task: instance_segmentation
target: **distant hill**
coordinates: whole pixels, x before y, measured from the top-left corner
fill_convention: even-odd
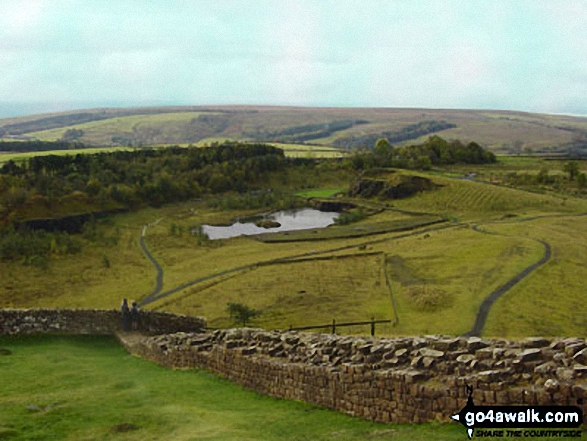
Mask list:
[[[386,136],[392,144],[406,144],[420,142],[434,133],[448,140],[459,139],[464,142],[474,141],[496,153],[507,154],[532,153],[566,153],[587,154],[587,118],[509,111],[371,108],[321,108],[246,106],[194,106],[190,107],[166,107],[110,109],[93,109],[0,119],[0,137],[5,140],[39,140],[77,142],[95,146],[179,144],[204,143],[225,139],[325,145],[346,149],[356,147],[372,147],[375,139]]]

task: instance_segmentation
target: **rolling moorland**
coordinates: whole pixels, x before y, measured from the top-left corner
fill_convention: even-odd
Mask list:
[[[0,279],[0,307],[80,307],[117,308],[123,296],[140,301],[143,308],[205,316],[213,329],[236,325],[227,305],[240,304],[259,312],[247,322],[251,326],[276,329],[375,319],[392,320],[389,324],[377,325],[377,335],[479,334],[485,337],[565,336],[582,335],[587,323],[587,306],[584,301],[587,197],[584,160],[571,157],[581,153],[586,119],[516,113],[372,109],[368,111],[242,108],[226,115],[242,122],[241,130],[202,131],[190,139],[172,128],[174,120],[190,126],[188,114],[224,113],[219,109],[177,109],[166,112],[100,111],[80,112],[71,142],[83,142],[87,159],[63,156],[72,150],[42,152],[47,159],[31,159],[35,153],[14,151],[0,154],[0,217],[2,224]],[[138,440],[163,428],[187,440],[195,426],[211,439],[256,439],[260,434],[244,420],[263,419],[264,410],[254,413],[233,412],[237,426],[218,425],[227,415],[222,403],[217,411],[193,407],[190,396],[177,391],[161,413],[144,404],[149,420],[136,426],[136,412],[128,408],[120,418],[97,401],[86,403],[91,414],[104,407],[93,423],[93,436]],[[429,439],[433,431],[440,439],[461,439],[464,434],[451,425],[381,427],[319,411],[308,408],[284,408],[284,417],[271,430],[275,439],[354,439],[386,439],[392,430],[397,439]],[[115,368],[121,377],[108,386],[126,403],[160,396],[154,384],[184,384],[183,372],[168,372],[151,365],[121,358],[114,343],[98,340],[96,349],[84,353],[96,368],[81,372],[74,385],[81,395],[87,392],[82,384],[106,384],[101,371]],[[84,401],[58,386],[45,401],[30,390],[10,389],[6,399],[19,395],[19,405],[11,405],[11,421],[0,419],[0,436],[24,440],[27,426],[63,438],[82,429],[73,408]],[[261,213],[304,206],[333,207],[342,212],[339,222],[329,228],[212,240],[202,233],[202,225],[224,225]],[[39,381],[47,382],[76,369],[70,351],[82,348],[80,341],[32,339],[18,344],[24,359],[0,361],[19,385],[28,366],[40,366]],[[31,136],[48,141],[62,139],[74,117],[61,115],[3,120],[4,136]],[[372,151],[351,151],[335,139],[370,139],[384,132],[418,137],[393,142],[394,148],[378,143]],[[248,140],[248,144],[200,150],[195,148],[136,149],[140,145],[193,144],[226,138]],[[232,397],[238,389],[201,372],[190,379],[197,388],[209,388]],[[273,412],[282,403],[243,393],[239,406],[265,406]],[[482,156],[473,141],[497,153],[549,153],[545,156]],[[159,138],[143,135],[142,125],[163,118]],[[418,136],[418,131],[436,127],[423,121],[442,121],[457,126]],[[261,141],[288,142],[295,155],[262,145]],[[243,148],[255,152],[238,160],[251,162],[241,169],[231,156]],[[341,334],[369,334],[368,326],[337,328]],[[77,218],[75,231],[61,232],[59,220]],[[60,370],[38,358],[49,352],[60,361]],[[319,114],[327,121],[340,121],[333,133],[320,126]],[[329,159],[309,143],[322,145],[340,158]],[[177,421],[177,415],[198,414],[198,421]],[[447,143],[432,135],[460,139],[463,144]],[[463,151],[483,160],[461,161]],[[296,424],[308,425],[304,433],[290,430]],[[112,139],[124,132],[131,138],[116,143]],[[258,173],[245,174],[253,163]],[[224,156],[207,152],[224,151]]]
[[[275,141],[283,144],[308,145],[345,149],[372,146],[377,138],[386,137],[393,145],[423,141],[433,133],[450,140],[458,139],[466,143],[473,141],[499,154],[581,152],[586,148],[587,119],[562,115],[548,115],[506,111],[405,109],[311,108],[236,106],[216,106],[212,107],[179,107],[120,109],[95,109],[4,119],[0,120],[0,136],[6,140],[33,139],[53,141],[58,140],[77,142],[95,146],[130,146],[209,143],[224,140]]]

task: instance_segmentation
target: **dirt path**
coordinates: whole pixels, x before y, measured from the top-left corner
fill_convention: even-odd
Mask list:
[[[149,251],[145,243],[145,238],[147,230],[149,225],[145,225],[142,231],[139,243],[141,248],[143,252],[156,269],[156,285],[154,289],[151,293],[147,295],[147,298],[155,296],[162,290],[163,282],[163,277],[164,273],[162,267],[154,257]],[[152,224],[153,226],[160,221],[159,220]]]
[[[464,335],[471,336],[480,336],[484,328],[487,317],[494,302],[519,282],[528,276],[537,269],[549,261],[551,257],[551,246],[545,241],[538,239],[531,239],[541,244],[545,248],[544,256],[539,260],[526,268],[503,285],[495,290],[486,297],[480,306],[476,316],[473,328]],[[477,232],[484,234],[498,235],[501,236],[500,234],[479,229],[479,225],[476,225],[471,228]]]

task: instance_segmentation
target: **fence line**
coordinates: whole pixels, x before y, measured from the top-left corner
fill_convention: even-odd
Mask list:
[[[395,297],[392,288],[390,279],[388,274],[387,267],[387,257],[385,254],[383,255],[382,268],[384,273],[385,281],[387,287],[390,295],[391,304],[394,316],[393,325],[394,327],[399,324],[399,317],[397,309],[397,305]]]
[[[294,327],[290,324],[289,331],[303,331],[305,330],[329,328],[332,334],[336,334],[336,328],[339,327],[355,326],[364,325],[370,325],[371,336],[375,336],[375,325],[383,323],[392,323],[392,320],[376,320],[372,317],[370,321],[356,322],[337,323],[334,318],[331,323],[323,325],[318,325],[299,327]]]

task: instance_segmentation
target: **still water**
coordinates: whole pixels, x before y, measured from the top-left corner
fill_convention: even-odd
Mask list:
[[[305,208],[294,210],[287,210],[271,213],[263,218],[278,222],[281,226],[273,228],[264,228],[256,226],[253,222],[242,223],[238,222],[230,226],[218,226],[202,225],[203,232],[207,234],[210,239],[224,239],[244,235],[252,235],[264,233],[279,232],[327,227],[333,223],[340,213],[336,212],[325,212],[310,208]]]

